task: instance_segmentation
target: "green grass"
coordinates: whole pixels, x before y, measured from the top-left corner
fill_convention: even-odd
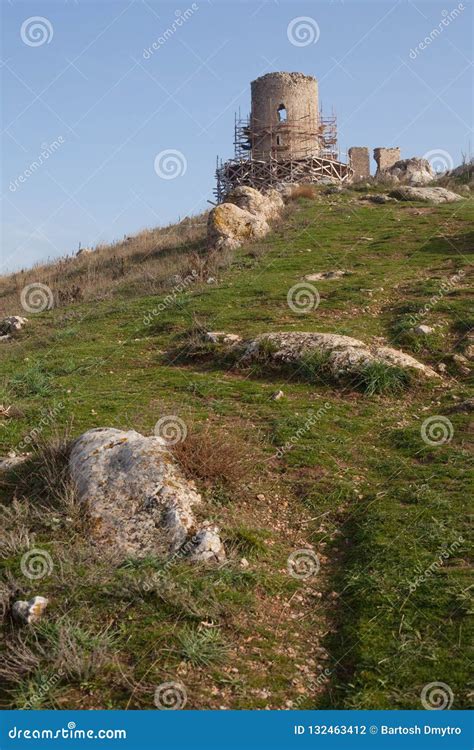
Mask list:
[[[450,408],[469,394],[467,377],[452,369],[441,383],[410,382],[398,368],[370,367],[357,383],[334,383],[327,377],[325,357],[309,356],[298,376],[261,365],[242,370],[204,346],[198,358],[188,358],[190,330],[223,330],[249,337],[269,331],[319,331],[349,335],[370,343],[376,336],[434,366],[463,349],[472,326],[468,282],[472,201],[428,208],[407,203],[379,205],[360,202],[358,190],[294,203],[281,224],[255,248],[242,248],[215,285],[198,284],[146,324],[146,318],[159,304],[160,296],[132,296],[78,304],[33,317],[15,342],[2,349],[0,402],[17,406],[19,416],[1,421],[1,453],[17,448],[36,426],[45,440],[66,427],[73,435],[104,424],[151,434],[160,415],[177,414],[190,426],[211,423],[244,443],[258,458],[259,471],[234,485],[199,486],[206,501],[201,514],[220,524],[230,560],[220,568],[203,568],[182,562],[168,566],[153,558],[116,567],[91,548],[79,521],[46,480],[37,461],[15,471],[0,488],[1,499],[11,511],[3,525],[11,543],[1,566],[5,587],[13,579],[22,599],[41,593],[51,599],[43,625],[56,633],[65,615],[77,635],[73,640],[87,671],[66,674],[40,697],[41,708],[152,708],[155,686],[178,677],[187,687],[189,708],[281,708],[303,697],[306,708],[419,708],[422,686],[435,681],[447,682],[454,694],[453,709],[467,706],[469,563],[465,520],[469,493],[468,414],[452,413]],[[287,307],[287,291],[308,273],[345,267],[353,274],[319,284],[320,306],[307,315],[297,315]],[[0,695],[3,707],[27,704],[51,674],[52,660],[44,654],[18,685],[8,684]],[[53,557],[53,574],[37,583],[25,579],[20,570],[23,527]],[[323,559],[319,576],[306,582],[287,575],[287,555],[310,544]],[[420,431],[425,418],[437,415],[449,418],[454,431],[450,442],[437,446],[426,445]],[[421,322],[438,326],[434,337],[412,337],[409,320],[428,304],[429,310]],[[465,279],[433,304],[440,283],[463,268]],[[109,627],[114,642],[100,645],[101,668],[95,668],[93,639]],[[410,586],[449,548],[449,557],[410,592]],[[320,666],[330,669],[330,679],[314,689]],[[270,396],[281,388],[285,397],[275,402]],[[2,635],[12,637],[8,619]],[[48,640],[35,630],[40,646]]]

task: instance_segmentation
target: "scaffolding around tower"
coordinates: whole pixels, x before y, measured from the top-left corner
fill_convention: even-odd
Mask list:
[[[337,119],[334,112],[329,116],[324,116],[320,110],[317,80],[313,77],[298,73],[277,72],[266,74],[251,83],[251,114],[244,118],[239,111],[234,118],[234,158],[227,161],[217,160],[215,197],[221,203],[232,189],[241,185],[264,189],[283,183],[326,181],[340,183],[351,179],[353,171],[351,166],[340,161],[337,139]]]
[[[242,117],[240,111],[234,117],[234,159],[224,161],[217,158],[215,198],[220,204],[234,187],[245,185],[261,190],[284,183],[329,181],[339,183],[347,182],[353,176],[350,166],[339,161],[339,152],[337,142],[337,118],[334,113],[327,117],[320,114],[318,131],[308,129],[306,116],[280,125],[276,129],[270,125],[264,128],[259,128],[256,135],[252,130],[250,117]],[[253,158],[252,151],[255,138],[264,139],[272,146],[269,151],[259,151],[260,159]],[[302,148],[301,138],[308,140],[313,139],[317,142],[317,151],[314,147]],[[291,148],[285,147],[285,143],[293,143],[298,142],[298,157],[292,154]]]

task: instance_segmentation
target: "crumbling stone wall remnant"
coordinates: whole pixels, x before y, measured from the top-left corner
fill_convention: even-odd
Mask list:
[[[348,152],[350,166],[354,171],[353,182],[366,179],[370,177],[370,159],[368,147],[351,147]]]
[[[377,176],[384,172],[394,165],[396,162],[401,160],[400,147],[389,148],[379,147],[374,149],[374,158],[377,164],[377,169],[376,176]]]

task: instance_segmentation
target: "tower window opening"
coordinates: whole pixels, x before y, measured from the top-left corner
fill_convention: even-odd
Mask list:
[[[284,104],[280,104],[277,110],[278,122],[283,122],[287,121],[287,112],[286,108]]]
[[[277,146],[279,146],[283,145],[281,136],[279,135],[277,135],[276,138],[276,142]]]

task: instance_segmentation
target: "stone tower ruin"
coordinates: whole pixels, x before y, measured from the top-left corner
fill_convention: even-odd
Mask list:
[[[222,202],[231,190],[240,185],[264,189],[283,183],[312,182],[327,182],[342,183],[351,179],[353,172],[351,165],[340,162],[337,144],[337,125],[335,115],[323,117],[319,107],[318,83],[314,77],[300,73],[274,72],[258,78],[251,83],[251,112],[249,117],[236,116],[234,135],[235,154],[233,159],[223,162],[218,160],[216,173],[217,183],[215,194],[218,202]]]
[[[265,160],[271,157],[284,162],[288,157],[299,158],[319,154],[321,149],[319,138],[320,119],[318,103],[318,84],[315,78],[301,73],[289,73],[280,72],[264,75],[251,83],[251,103],[250,132],[253,158]]]

